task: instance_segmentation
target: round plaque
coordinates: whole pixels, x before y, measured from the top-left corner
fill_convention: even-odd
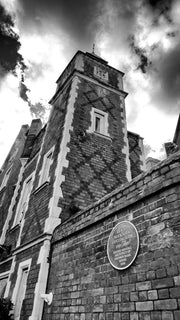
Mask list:
[[[107,252],[108,258],[110,262],[113,267],[119,270],[123,270],[127,268],[132,264],[135,259],[136,258],[139,247],[139,236],[136,228],[131,222],[127,221],[122,221],[117,224],[112,230],[109,237],[107,247]]]

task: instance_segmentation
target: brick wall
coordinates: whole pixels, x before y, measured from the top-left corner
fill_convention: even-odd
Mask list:
[[[180,152],[154,167],[149,171],[137,177],[131,182],[115,190],[94,205],[75,215],[57,228],[54,235],[52,246],[52,257],[47,292],[53,291],[54,295],[52,305],[44,307],[43,320],[62,319],[93,319],[101,320],[105,319],[112,320],[118,319],[123,320],[180,320],[180,270],[179,266],[180,258],[180,249],[179,245],[180,235],[180,220],[179,216],[180,204]],[[108,260],[106,251],[108,238],[113,227],[121,220],[129,220],[136,226],[140,239],[140,247],[137,257],[131,266],[123,271],[118,271],[111,266]]]

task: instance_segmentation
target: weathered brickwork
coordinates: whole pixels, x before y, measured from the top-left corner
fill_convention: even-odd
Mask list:
[[[179,216],[180,204],[180,153],[155,166],[148,172],[137,177],[131,182],[117,189],[92,206],[81,212],[62,224],[57,228],[53,238],[51,267],[47,292],[53,291],[54,295],[52,305],[44,308],[43,320],[60,319],[146,319],[153,320],[178,319],[179,312],[180,286],[180,270],[179,266],[180,258],[179,242],[180,238],[180,220]],[[119,271],[113,268],[108,261],[106,248],[109,235],[113,227],[121,220],[129,220],[136,226],[140,237],[140,248],[137,258],[129,268],[123,271]]]

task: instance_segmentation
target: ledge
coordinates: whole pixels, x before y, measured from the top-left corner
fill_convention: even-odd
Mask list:
[[[37,194],[39,192],[47,186],[49,185],[49,181],[47,181],[45,182],[33,191],[33,194]]]
[[[92,134],[96,135],[96,136],[104,138],[110,141],[112,141],[112,138],[110,136],[100,133],[99,133],[95,131],[93,131]]]
[[[19,228],[20,228],[20,224],[19,223],[17,224],[10,229],[9,228],[8,232],[12,232]]]

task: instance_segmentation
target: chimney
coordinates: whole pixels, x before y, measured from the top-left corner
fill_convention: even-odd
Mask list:
[[[39,133],[42,127],[42,123],[40,119],[34,119],[33,121],[32,119],[31,125],[28,132],[27,131],[27,136],[25,144],[21,157],[24,158],[29,158],[31,153],[31,151],[33,147],[34,141],[36,137]]]

